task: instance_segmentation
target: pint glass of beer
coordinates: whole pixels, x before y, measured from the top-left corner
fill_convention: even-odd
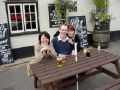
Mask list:
[[[85,56],[88,50],[87,48],[83,48],[83,54],[85,54]]]
[[[58,55],[57,60],[57,66],[59,67],[63,67],[63,64],[62,57],[59,57]]]

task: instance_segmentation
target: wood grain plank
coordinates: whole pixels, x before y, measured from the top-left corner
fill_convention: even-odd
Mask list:
[[[38,75],[38,79],[41,80],[41,83],[45,84],[43,83],[48,83],[53,81],[62,79],[76,74],[82,72],[86,71],[91,69],[105,64],[109,62],[109,61],[113,61],[117,59],[118,59],[118,57],[114,58],[110,57],[109,59],[111,60],[106,60],[105,58],[105,62],[98,62],[90,64],[91,63],[86,64],[85,66],[78,69],[75,68],[73,71],[69,71],[65,73],[64,74],[61,70],[61,73],[58,75],[52,75],[54,76],[50,75],[50,77],[44,76],[46,77],[39,77]],[[97,63],[99,64],[96,64]],[[62,73],[63,73],[63,74],[62,75]]]

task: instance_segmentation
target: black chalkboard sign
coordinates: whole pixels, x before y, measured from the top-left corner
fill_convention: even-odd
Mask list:
[[[3,64],[12,63],[13,61],[13,56],[11,50],[11,46],[10,42],[9,31],[7,27],[7,24],[0,24],[0,65]]]
[[[76,33],[78,34],[80,39],[81,45],[82,48],[87,47],[88,47],[87,33],[86,20],[85,16],[73,16],[68,18],[68,23],[72,25],[74,25],[75,29],[76,29]]]
[[[55,8],[55,4],[49,4],[48,8],[49,12],[49,24],[50,28],[58,27],[57,16],[57,14]]]

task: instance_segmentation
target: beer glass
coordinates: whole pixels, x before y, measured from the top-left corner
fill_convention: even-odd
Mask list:
[[[91,52],[87,51],[86,56],[89,57],[90,57],[90,53]]]
[[[58,56],[57,59],[57,66],[59,67],[63,67],[63,64],[62,57]]]
[[[86,54],[88,50],[87,49],[87,48],[83,48],[83,54],[87,55]]]

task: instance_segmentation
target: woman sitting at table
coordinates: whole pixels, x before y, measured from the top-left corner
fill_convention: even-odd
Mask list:
[[[27,68],[28,72],[28,75],[31,76],[33,75],[33,73],[29,66],[29,64],[40,63],[38,62],[49,60],[55,57],[54,47],[53,49],[52,46],[50,44],[50,35],[45,31],[44,31],[39,34],[39,39],[38,37],[39,41],[38,46],[35,46],[35,60],[30,61],[30,63],[29,63]]]
[[[69,43],[71,43],[73,48],[74,48],[74,43],[77,43],[77,51],[78,53],[81,49],[80,43],[80,39],[78,35],[79,34],[75,34],[75,29],[73,25],[68,25],[67,28],[68,29],[67,36],[69,37],[69,41],[68,39]]]

